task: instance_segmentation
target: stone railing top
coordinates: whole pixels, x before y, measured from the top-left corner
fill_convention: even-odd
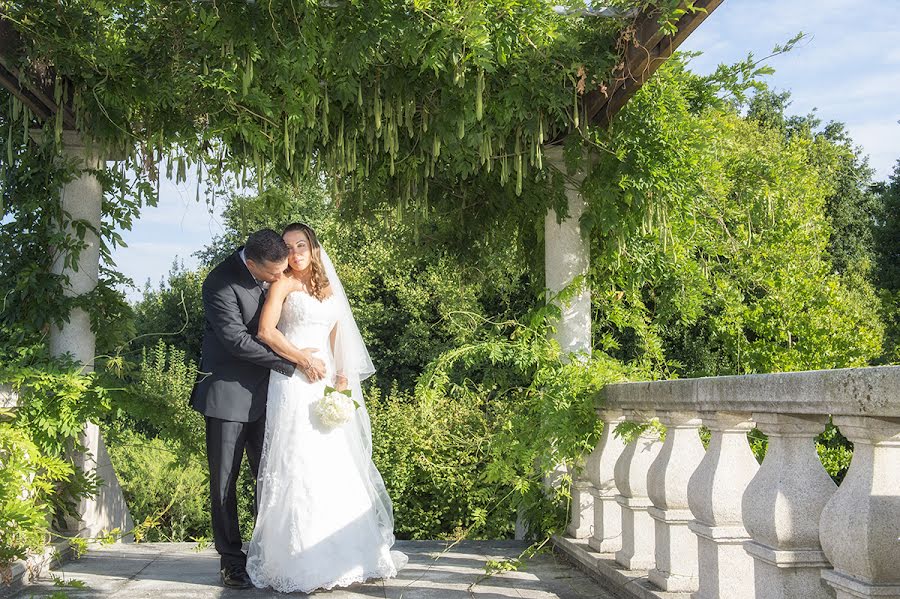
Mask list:
[[[602,391],[600,408],[646,411],[668,410],[689,411],[772,412],[794,414],[822,414],[889,417],[900,418],[900,366],[875,367],[734,376],[712,377],[663,381],[625,383],[609,385]]]

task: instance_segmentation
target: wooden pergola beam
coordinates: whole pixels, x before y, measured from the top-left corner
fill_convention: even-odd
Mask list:
[[[54,117],[62,109],[63,130],[75,130],[75,117],[71,104],[71,98],[64,98],[61,107],[54,101],[54,90],[57,76],[51,67],[34,67],[26,73],[15,67],[15,58],[18,54],[22,44],[19,34],[7,20],[0,16],[0,85],[25,105],[37,119],[44,122]]]
[[[591,91],[584,96],[583,106],[589,123],[603,127],[608,127],[612,120],[634,94],[673,53],[690,34],[721,4],[723,0],[697,0],[694,4],[698,11],[685,13],[676,23],[676,32],[671,35],[664,35],[660,29],[657,11],[641,13],[635,20],[632,34],[628,40],[623,59],[603,87]]]

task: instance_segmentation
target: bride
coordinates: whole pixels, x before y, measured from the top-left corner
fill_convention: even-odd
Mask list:
[[[260,317],[259,338],[282,356],[293,360],[301,348],[314,348],[320,361],[313,367],[288,377],[272,370],[268,390],[265,436],[257,485],[258,513],[245,567],[255,587],[287,592],[334,588],[373,578],[393,577],[406,561],[402,553],[389,551],[394,542],[392,505],[380,475],[371,459],[371,429],[359,383],[375,371],[351,312],[343,287],[327,254],[321,248],[311,227],[297,222],[287,227],[282,236],[290,251],[287,274],[271,285]],[[329,429],[315,415],[314,404],[324,396],[326,386],[349,391],[359,405],[348,423]]]

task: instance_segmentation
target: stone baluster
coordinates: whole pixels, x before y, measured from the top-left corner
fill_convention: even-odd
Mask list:
[[[594,504],[593,487],[591,483],[586,477],[586,473],[582,472],[575,477],[571,485],[571,492],[570,517],[566,532],[571,538],[582,539],[590,537],[593,532],[593,524]],[[588,468],[595,450],[586,458],[584,467]]]
[[[604,425],[601,437],[587,465],[587,474],[592,484],[593,504],[593,533],[589,540],[589,546],[600,553],[614,553],[622,548],[622,517],[621,508],[616,499],[618,492],[615,483],[615,464],[625,449],[625,442],[614,434],[615,427],[624,420],[624,412],[620,410],[600,410],[599,416]]]
[[[617,461],[614,469],[616,486],[619,492],[616,499],[622,510],[622,547],[615,554],[615,562],[631,570],[648,570],[654,566],[655,554],[655,535],[653,522],[648,511],[652,504],[647,494],[647,474],[651,465],[659,453],[662,444],[659,439],[658,431],[651,426],[627,445]]]
[[[846,476],[821,513],[820,528],[821,545],[834,570],[823,570],[822,577],[836,592],[837,599],[882,598],[900,598],[900,418],[885,418],[850,416],[834,416],[834,422],[854,445],[853,458]]]
[[[815,446],[815,438],[824,428],[827,419],[825,415],[790,415],[774,413],[753,413],[757,428],[768,436],[767,452],[763,463],[743,495],[742,508],[744,526],[753,539],[745,544],[745,549],[755,560],[754,573],[757,596],[769,599],[829,599],[835,595],[821,580],[820,570],[830,566],[819,544],[819,521],[822,510],[836,490],[836,486],[821,464]]]
[[[741,501],[744,491],[759,467],[746,439],[746,434],[753,424],[748,413],[720,412],[703,412],[702,421],[711,431],[710,442],[702,461],[690,479],[688,486],[689,506],[694,518],[688,527],[698,536],[699,586],[693,597],[697,599],[754,599],[754,562],[742,545],[749,538],[742,523]]]
[[[649,581],[661,589],[672,592],[692,592],[698,589],[698,564],[697,537],[688,529],[688,523],[693,520],[688,503],[688,485],[690,478],[703,459],[705,452],[699,437],[700,418],[696,412],[660,411],[658,415],[660,422],[667,427],[666,437],[658,456],[650,467],[647,480],[648,494],[653,505],[649,509],[649,514],[655,522],[655,566],[648,574]]]

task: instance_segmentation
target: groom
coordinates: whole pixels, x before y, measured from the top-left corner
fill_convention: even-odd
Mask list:
[[[268,286],[282,277],[288,265],[288,249],[280,235],[268,228],[251,234],[246,243],[209,273],[202,286],[202,300],[205,313],[205,321],[199,378],[192,392],[191,403],[194,409],[205,415],[206,443],[210,477],[212,527],[216,550],[220,555],[222,581],[226,587],[248,588],[252,585],[245,568],[246,561],[238,522],[236,484],[245,449],[253,476],[257,476],[264,438],[266,401],[270,369],[290,377],[298,367],[311,381],[324,377],[325,364],[314,356],[315,349],[302,349],[305,360],[296,364],[282,358],[256,338],[260,315]]]

